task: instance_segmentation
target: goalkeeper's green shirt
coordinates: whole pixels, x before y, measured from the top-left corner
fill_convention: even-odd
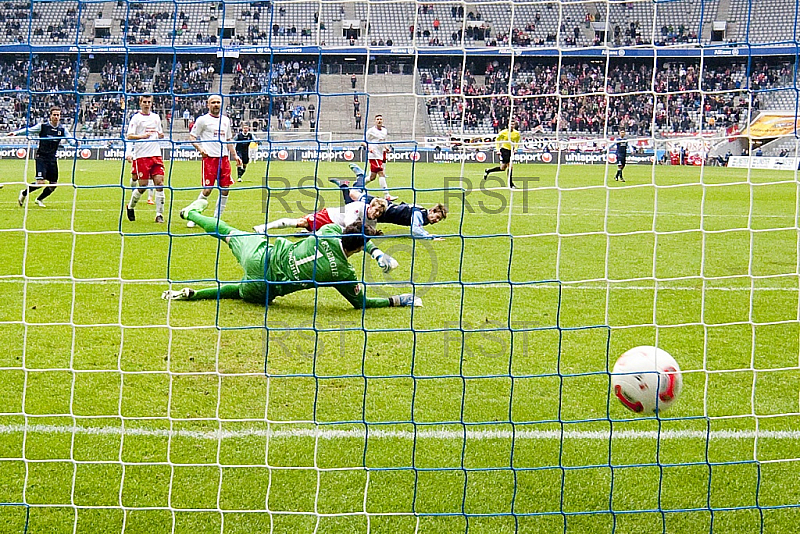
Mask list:
[[[315,285],[335,287],[355,308],[387,307],[391,304],[388,298],[365,298],[364,289],[346,255],[341,242],[342,230],[339,225],[329,224],[317,231],[316,235],[294,242],[284,238],[277,238],[272,246],[258,248],[254,253],[255,257],[248,259],[253,261],[241,261],[245,275],[239,290],[243,299],[252,302],[271,302],[275,297],[314,287]],[[264,259],[268,262],[266,273],[268,284],[264,282]]]

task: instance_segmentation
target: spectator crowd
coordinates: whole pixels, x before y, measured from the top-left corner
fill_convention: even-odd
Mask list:
[[[606,64],[605,60],[563,60],[560,66],[555,62],[540,59],[515,61],[512,75],[507,63],[489,62],[480,76],[474,75],[470,64],[462,71],[461,64],[441,63],[422,69],[420,79],[424,94],[428,95],[427,108],[432,117],[441,118],[448,132],[463,130],[467,133],[486,133],[504,128],[511,112],[518,119],[520,131],[562,131],[593,134],[622,130],[641,136],[682,132],[687,133],[739,125],[746,119],[751,93],[747,92],[746,63],[706,64],[701,87],[699,60],[662,60],[654,74],[652,61],[618,60]],[[791,64],[755,61],[751,70],[750,87],[756,91],[787,82],[791,73]],[[759,98],[752,98],[752,108],[759,109]]]
[[[748,73],[746,61],[706,61],[701,75],[699,59],[661,59],[654,70],[653,60],[626,58],[604,60],[564,58],[560,61],[544,58],[515,60],[511,69],[506,58],[478,64],[432,60],[421,63],[419,74],[420,88],[434,125],[443,125],[444,132],[489,133],[503,128],[511,114],[518,119],[520,131],[564,132],[599,135],[623,129],[637,137],[743,126],[775,88],[793,86],[794,63],[786,60],[776,61],[753,60]],[[79,134],[89,137],[117,137],[138,92],[156,93],[155,109],[165,120],[184,119],[177,126],[187,129],[196,117],[204,113],[207,93],[221,89],[232,96],[226,99],[226,110],[236,127],[246,122],[255,130],[279,129],[294,130],[316,123],[317,61],[290,60],[271,62],[263,56],[243,56],[233,63],[227,62],[221,85],[217,76],[223,62],[212,57],[182,56],[137,60],[107,59],[90,61],[51,55],[9,56],[0,59],[0,124],[6,130],[40,119],[51,104],[61,105],[65,124],[71,128],[77,118]],[[87,89],[90,70],[101,76]],[[354,101],[353,117],[360,119],[358,104]],[[350,113],[342,108],[343,121]]]

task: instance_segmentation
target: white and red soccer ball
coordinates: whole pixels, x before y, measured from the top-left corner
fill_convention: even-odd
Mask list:
[[[662,349],[650,346],[640,346],[629,350],[621,355],[614,366],[611,377],[612,394],[616,396],[625,407],[636,413],[653,414],[669,408],[679,397],[683,384],[681,371],[677,362],[671,355]]]

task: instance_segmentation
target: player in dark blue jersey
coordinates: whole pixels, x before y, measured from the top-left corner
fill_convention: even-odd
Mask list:
[[[615,175],[615,181],[620,181],[625,182],[623,175],[623,169],[625,168],[628,149],[628,142],[625,138],[625,131],[620,131],[618,140],[616,142],[616,149],[617,165],[618,169]]]
[[[388,223],[411,228],[412,237],[439,240],[444,239],[430,234],[422,227],[437,223],[447,218],[447,208],[440,203],[428,209],[405,203],[396,204],[388,201],[388,206],[385,212],[375,220],[379,223]],[[355,185],[351,187],[349,181],[333,179],[329,180],[341,188],[345,204],[356,201],[371,202],[373,197],[367,194],[359,185],[364,183],[364,171],[355,164],[350,164],[351,170],[356,174],[357,180]]]
[[[249,149],[250,145],[254,140],[253,134],[249,132],[249,127],[245,124],[241,131],[235,136],[234,141],[236,144],[235,149],[237,153],[242,161],[242,166],[237,167],[237,181],[242,183],[247,166],[249,163]]]
[[[35,126],[14,131],[7,134],[11,136],[26,135],[38,137],[38,147],[35,158],[36,172],[36,181],[21,191],[18,198],[19,205],[23,206],[26,198],[30,192],[39,189],[48,183],[55,184],[58,180],[58,169],[56,154],[61,141],[66,138],[65,128],[60,124],[61,110],[59,106],[52,106],[49,111],[49,121],[40,123]],[[44,188],[35,201],[38,206],[45,207],[44,201],[56,188],[52,185]]]

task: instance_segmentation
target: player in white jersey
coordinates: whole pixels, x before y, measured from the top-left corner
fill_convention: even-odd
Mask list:
[[[148,181],[151,179],[156,189],[155,197],[156,211],[155,223],[164,223],[163,212],[165,201],[165,195],[163,190],[164,168],[161,149],[159,141],[164,135],[159,114],[152,112],[153,95],[141,95],[139,99],[140,111],[133,115],[129,124],[126,137],[129,141],[133,141],[132,166],[132,171],[138,182],[139,188],[134,190],[130,200],[126,207],[127,216],[130,221],[135,221],[135,207],[142,195],[147,189]]]
[[[228,188],[234,183],[231,177],[230,157],[236,161],[237,167],[242,165],[242,161],[236,152],[229,117],[221,114],[222,98],[218,95],[210,95],[207,101],[209,112],[196,120],[190,134],[191,143],[202,156],[203,188],[197,200],[207,200],[219,179],[220,196],[214,212],[214,217],[220,218],[225,208],[228,196]],[[194,223],[190,221],[186,226],[193,227]]]
[[[329,224],[334,224],[345,227],[362,220],[365,226],[376,228],[378,218],[384,214],[388,206],[387,200],[374,197],[369,204],[359,201],[353,202],[337,208],[326,208],[301,218],[282,218],[264,225],[253,226],[257,233],[266,234],[270,230],[288,228],[301,228],[307,231],[314,232]],[[399,266],[398,262],[375,246],[371,244],[368,248],[369,252],[384,272],[388,272]]]
[[[362,202],[353,202],[337,208],[324,208],[319,211],[300,218],[282,218],[264,225],[254,226],[254,230],[259,233],[265,233],[269,230],[288,228],[301,228],[311,232],[316,231],[328,224],[335,224],[345,227],[362,219],[366,225],[375,227],[378,219],[386,210],[389,204],[384,199],[374,198],[369,204]]]
[[[384,196],[387,201],[392,201],[397,200],[397,197],[391,195],[389,191],[385,172],[386,154],[392,150],[391,146],[387,144],[388,131],[383,125],[383,116],[379,114],[375,116],[375,125],[366,131],[366,146],[368,153],[368,159],[370,170],[370,174],[366,181],[367,183],[374,180],[376,177],[380,177],[380,184],[384,192]],[[363,188],[367,187],[365,182]]]

